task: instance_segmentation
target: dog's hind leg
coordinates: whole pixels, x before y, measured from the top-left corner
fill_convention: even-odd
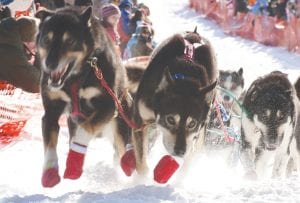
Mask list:
[[[42,119],[42,128],[44,147],[44,162],[42,180],[42,185],[45,187],[52,187],[60,182],[60,177],[58,173],[58,161],[56,149],[58,138],[59,129],[58,120],[63,111],[65,107],[66,103],[60,100],[56,101],[51,101],[44,99],[45,114]]]

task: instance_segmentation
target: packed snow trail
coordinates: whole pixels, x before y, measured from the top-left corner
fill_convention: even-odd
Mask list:
[[[210,157],[199,157],[193,164],[184,181],[178,174],[166,185],[157,185],[150,176],[148,180],[143,180],[136,176],[128,179],[113,161],[113,151],[108,139],[96,139],[92,141],[88,149],[83,174],[79,180],[72,181],[63,179],[60,184],[51,189],[43,188],[40,181],[42,172],[43,156],[43,148],[41,128],[41,118],[43,111],[32,117],[27,123],[22,136],[14,144],[0,151],[0,202],[120,202],[124,203],[139,202],[233,202],[300,202],[300,181],[296,176],[283,180],[268,180],[253,182],[246,182],[242,180],[242,172],[239,168],[235,171],[226,168],[224,156]],[[280,70],[288,74],[292,82],[300,75],[300,56],[288,52],[282,48],[267,47],[254,42],[225,35],[217,25],[203,18],[199,14],[188,8],[188,0],[172,0],[156,1],[146,0],[145,4],[150,6],[152,20],[154,25],[156,42],[160,42],[174,33],[185,31],[192,31],[197,25],[199,33],[210,40],[216,52],[219,69],[233,69],[244,68],[246,87],[255,79],[274,70]],[[59,165],[60,174],[64,174],[65,162],[68,151],[68,134],[65,125],[61,130],[58,146]],[[162,150],[158,144],[151,155],[150,166],[157,162],[160,157],[156,155]]]

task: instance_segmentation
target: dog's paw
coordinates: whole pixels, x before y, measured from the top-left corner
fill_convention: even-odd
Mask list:
[[[67,159],[66,164],[66,168],[64,174],[64,178],[67,179],[77,179],[81,176],[82,172],[83,165],[84,161],[85,154],[79,153],[71,149],[70,150]]]
[[[131,176],[134,171],[136,168],[136,162],[135,158],[134,151],[135,150],[131,149],[127,151],[126,151],[124,155],[122,156],[121,161],[121,167],[124,172],[127,176]]]
[[[42,179],[42,183],[43,187],[52,187],[56,185],[60,182],[60,177],[58,173],[58,168],[54,167],[56,168],[49,168],[43,172]]]
[[[176,160],[171,156],[169,155],[165,155],[159,162],[156,166],[154,170],[154,180],[159,183],[163,184],[168,182],[168,181],[180,166]]]

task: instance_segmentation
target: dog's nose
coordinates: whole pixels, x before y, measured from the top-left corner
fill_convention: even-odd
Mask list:
[[[185,149],[181,149],[175,148],[175,150],[174,151],[176,156],[180,157],[184,156],[184,155],[186,151]]]

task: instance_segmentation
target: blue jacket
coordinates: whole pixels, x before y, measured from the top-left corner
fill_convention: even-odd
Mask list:
[[[130,18],[130,13],[126,10],[125,9],[126,6],[128,6],[132,8],[133,4],[131,1],[132,0],[122,0],[119,5],[119,6],[121,13],[121,17],[120,19],[123,31],[128,35],[132,34],[130,32],[129,26]]]
[[[7,5],[13,2],[15,0],[0,0],[0,4],[3,5]]]

